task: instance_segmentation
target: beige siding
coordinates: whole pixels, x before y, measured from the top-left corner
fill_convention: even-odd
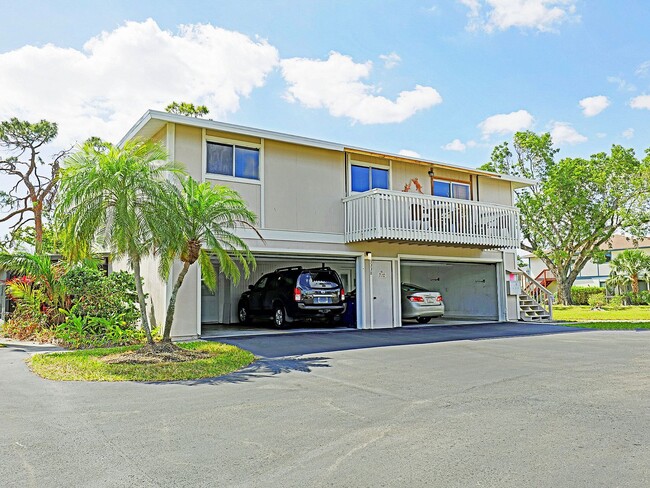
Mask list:
[[[344,211],[342,201],[345,195],[345,169],[343,153],[271,141],[264,141],[264,180],[265,228],[270,229],[330,233],[344,233]]]
[[[174,159],[179,162],[183,163],[189,174],[198,181],[202,181],[203,174],[202,161],[202,129],[187,126],[175,125],[175,136]]]
[[[506,205],[513,205],[513,195],[510,182],[497,179],[478,176],[478,187],[479,201]]]
[[[210,137],[214,137],[236,141],[246,142],[251,143],[257,144],[261,144],[261,139],[259,138],[245,135],[226,132],[213,130],[206,130],[206,136]]]

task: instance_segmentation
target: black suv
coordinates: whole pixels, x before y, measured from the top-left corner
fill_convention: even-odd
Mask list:
[[[238,305],[238,315],[240,323],[249,323],[251,319],[255,317],[272,318],[275,327],[284,327],[287,322],[303,319],[330,319],[338,322],[345,310],[345,293],[338,272],[327,267],[305,269],[299,266],[278,269],[261,277],[254,285],[249,285],[249,291],[243,292]]]

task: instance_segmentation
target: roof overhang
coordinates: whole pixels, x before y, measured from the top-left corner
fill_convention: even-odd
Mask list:
[[[162,111],[148,110],[131,128],[120,141],[118,145],[121,146],[130,139],[141,138],[147,139],[152,137],[169,123],[250,136],[282,142],[352,154],[357,154],[396,161],[402,161],[424,165],[435,168],[447,169],[511,182],[513,188],[521,188],[537,184],[536,180],[505,175],[436,161],[417,158],[412,158],[401,155],[366,149],[305,137],[243,126],[210,120],[167,113]]]

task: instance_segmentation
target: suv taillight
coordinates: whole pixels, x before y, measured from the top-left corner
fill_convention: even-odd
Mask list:
[[[301,301],[301,291],[299,288],[295,288],[294,291],[294,298],[296,302]]]
[[[342,286],[340,291],[341,301],[345,301],[345,291],[343,287]]]

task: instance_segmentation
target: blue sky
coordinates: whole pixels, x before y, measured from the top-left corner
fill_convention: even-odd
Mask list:
[[[513,129],[529,128],[537,132],[554,131],[563,156],[587,156],[619,143],[636,149],[640,156],[650,140],[650,72],[650,37],[647,33],[650,5],[648,1],[514,0],[346,1],[115,1],[105,2],[40,1],[0,2],[4,22],[0,35],[0,117],[43,118],[58,121],[61,127],[60,145],[95,134],[117,140],[147,108],[163,109],[165,102],[177,99],[208,104],[215,119],[392,152],[413,151],[425,158],[476,166],[487,161],[493,145],[511,138]],[[179,25],[210,24],[190,36]],[[183,63],[173,59],[181,51]],[[85,44],[95,37],[91,48]]]

